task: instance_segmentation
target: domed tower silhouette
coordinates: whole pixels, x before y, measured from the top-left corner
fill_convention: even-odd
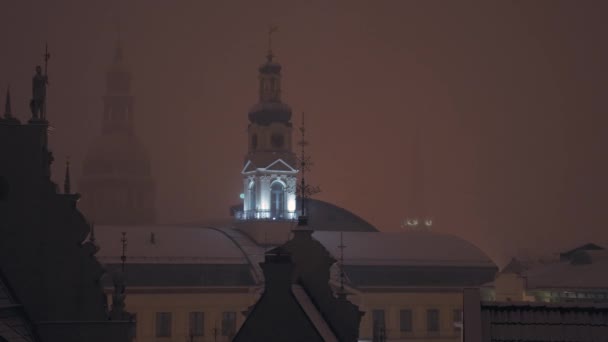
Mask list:
[[[103,99],[102,133],[89,148],[83,164],[83,172],[79,188],[82,195],[81,207],[89,219],[97,224],[139,224],[155,222],[155,182],[151,174],[151,167],[147,151],[136,135],[134,121],[134,98],[131,94],[131,75],[124,57],[122,45],[119,39],[111,66],[106,76],[106,93]]]
[[[243,210],[237,218],[248,220],[267,219],[276,220],[292,220],[296,218],[296,196],[295,192],[296,178],[298,171],[295,167],[296,163],[296,157],[292,150],[292,125],[291,120],[292,112],[291,107],[281,101],[281,74],[282,66],[274,61],[274,57],[270,43],[266,61],[259,68],[259,100],[250,110],[248,116],[250,122],[248,126],[248,151],[245,157],[245,165],[242,171],[244,186],[244,201]],[[274,30],[269,31],[269,40]]]

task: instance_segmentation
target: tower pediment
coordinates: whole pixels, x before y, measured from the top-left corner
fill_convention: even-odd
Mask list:
[[[265,167],[261,167],[257,165],[253,161],[249,160],[246,163],[241,173],[248,173],[253,172],[258,170],[268,172],[293,172],[297,173],[298,169],[295,169],[286,162],[279,158],[273,161]]]
[[[254,164],[250,159],[249,161],[247,161],[242,171],[242,173],[247,173],[252,172],[256,170],[256,166]]]
[[[292,167],[287,163],[281,159],[277,159],[265,168],[268,171],[282,171],[297,172],[297,170]]]

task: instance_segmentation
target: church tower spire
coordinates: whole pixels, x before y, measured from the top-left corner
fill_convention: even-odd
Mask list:
[[[244,201],[243,210],[237,218],[249,220],[253,219],[292,220],[296,219],[296,196],[295,192],[297,172],[295,155],[292,150],[292,125],[291,121],[292,111],[288,105],[282,102],[281,95],[281,76],[282,66],[274,60],[274,55],[272,49],[272,34],[278,31],[276,27],[271,27],[268,32],[269,45],[266,61],[258,68],[259,92],[258,103],[251,108],[248,114],[249,121],[248,132],[248,151],[245,157],[245,165],[242,171],[244,186]]]
[[[106,88],[105,95],[103,99],[104,105],[103,121],[103,132],[124,131],[132,135],[134,130],[133,121],[133,97],[131,93],[131,72],[129,71],[124,52],[122,41],[120,35],[117,39],[111,64],[106,74]]]
[[[3,118],[4,121],[7,123],[19,124],[20,123],[18,119],[17,118],[13,116],[12,112],[11,99],[10,90],[10,86],[8,86],[6,91],[5,108]],[[2,120],[3,119],[0,119],[1,122]]]
[[[131,73],[128,66],[122,40],[119,33],[113,50],[110,55],[110,66],[106,73],[106,85],[103,97],[102,126],[101,134],[90,147],[82,168],[83,172],[79,189],[83,196],[80,204],[84,213],[98,224],[104,225],[113,224],[127,225],[152,223],[156,220],[155,199],[155,182],[151,173],[151,163],[146,149],[137,136],[135,126],[134,97],[131,92]]]

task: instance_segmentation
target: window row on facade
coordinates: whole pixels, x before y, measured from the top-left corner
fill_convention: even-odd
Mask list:
[[[155,331],[155,336],[160,338],[165,337],[172,337],[174,327],[173,312],[155,312],[155,323],[154,327]],[[219,327],[215,328],[214,335],[231,337],[235,335],[237,327],[236,312],[232,311],[224,311],[221,316],[221,322]],[[201,311],[188,312],[188,335],[194,337],[205,336],[205,313]],[[135,321],[137,325],[137,316],[135,316]]]
[[[417,330],[414,321],[421,318],[415,318],[415,315],[424,315],[424,330],[427,334],[436,335],[441,332],[442,320],[449,319],[450,333],[459,333],[461,328],[462,313],[461,309],[453,309],[449,312],[435,308],[430,308],[423,311],[417,311],[407,308],[399,309],[398,316],[398,329],[401,334],[418,333],[424,332]],[[371,309],[372,335],[376,336],[388,334],[387,327],[386,310],[382,309]]]

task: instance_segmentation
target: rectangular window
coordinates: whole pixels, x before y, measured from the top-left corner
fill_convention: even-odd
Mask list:
[[[459,309],[454,309],[453,311],[453,315],[454,331],[460,331],[462,326],[462,311]]]
[[[131,320],[133,323],[131,327],[131,334],[132,338],[136,338],[137,336],[137,314],[135,313],[131,315]]]
[[[236,312],[223,312],[222,315],[222,336],[227,336],[232,337],[235,335],[236,331]]]
[[[439,332],[439,310],[437,309],[428,309],[427,312],[427,331],[430,332]]]
[[[204,313],[202,312],[190,312],[189,317],[189,332],[190,336],[204,336]]]
[[[412,311],[409,309],[403,309],[401,310],[400,311],[400,331],[403,332],[412,332]]]
[[[156,337],[171,337],[172,316],[171,312],[156,312]]]
[[[372,310],[373,335],[374,339],[382,340],[383,336],[385,336],[385,311],[380,309],[375,309],[377,310]]]

